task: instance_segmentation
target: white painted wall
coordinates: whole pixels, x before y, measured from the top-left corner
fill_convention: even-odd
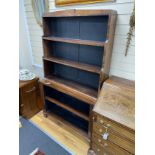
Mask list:
[[[110,73],[110,74],[125,78],[134,80],[135,78],[135,70],[134,72],[135,66],[135,38],[133,35],[131,45],[129,49],[128,54],[125,58],[124,54],[125,52],[125,47],[127,35],[129,29],[129,25],[128,25],[130,17],[130,15],[133,9],[134,4],[134,0],[117,0],[114,2],[98,3],[94,4],[82,5],[71,6],[61,7],[56,7],[55,5],[55,1],[53,0],[49,0],[50,8],[50,12],[59,10],[70,9],[110,9],[117,10],[118,14],[118,16],[115,34],[114,45],[111,64]],[[37,23],[34,16],[31,4],[31,0],[24,0],[25,4],[24,2],[26,12],[28,25],[30,34],[30,38],[32,49],[32,54],[33,58],[34,66],[42,66],[42,58],[43,52],[41,36],[43,35],[42,29]],[[42,75],[42,69],[40,68],[38,73]]]
[[[24,4],[24,2],[25,1],[21,0],[19,2],[19,62],[20,68],[26,68],[31,70],[32,68],[32,60],[31,53],[32,53],[30,40],[29,39],[29,33],[27,24],[26,19]]]

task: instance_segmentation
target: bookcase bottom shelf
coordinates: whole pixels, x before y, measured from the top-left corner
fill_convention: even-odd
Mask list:
[[[97,97],[97,90],[91,88],[86,86],[81,85],[76,82],[55,76],[46,76],[46,79],[39,81],[45,85],[55,89],[66,94],[67,94],[80,100],[88,103],[89,104],[95,105],[94,104],[96,103]]]
[[[76,131],[84,136],[84,137],[89,138],[88,135],[89,122],[86,121],[69,112],[62,108],[54,104],[49,103],[51,102],[46,101],[46,110],[47,116],[50,115],[60,121],[72,128]]]

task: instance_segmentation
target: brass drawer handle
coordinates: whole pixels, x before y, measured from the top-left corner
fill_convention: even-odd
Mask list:
[[[102,133],[104,131],[101,129],[99,129],[99,132]]]
[[[102,124],[104,124],[104,122],[101,118],[99,122]],[[109,127],[112,125],[108,124],[105,126]]]
[[[109,145],[106,143],[104,143],[104,147],[107,147]]]
[[[100,123],[103,124],[105,122],[102,120],[100,120]]]
[[[34,87],[30,90],[24,92],[27,93],[29,93],[35,91],[36,89],[36,87]]]
[[[105,129],[107,133],[110,126],[110,124],[106,124],[108,125],[106,126],[103,125],[104,129],[105,127]],[[99,131],[101,133],[104,131],[100,128]]]
[[[97,152],[100,152],[100,149],[97,149]]]
[[[107,127],[111,127],[111,125],[109,124],[106,125]]]

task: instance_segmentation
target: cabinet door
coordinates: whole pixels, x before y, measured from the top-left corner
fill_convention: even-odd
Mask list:
[[[29,118],[36,114],[41,109],[40,98],[39,91],[38,82],[36,81],[34,82],[33,82],[29,84],[23,88],[21,89],[20,94],[20,99],[22,103],[21,106],[22,104],[22,115],[27,118]]]

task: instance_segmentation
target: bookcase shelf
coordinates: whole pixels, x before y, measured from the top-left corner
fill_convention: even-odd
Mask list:
[[[61,107],[61,108],[65,108],[64,109],[71,112],[72,113],[73,113],[78,116],[87,121],[89,121],[89,117],[86,115],[70,107],[65,105],[61,102],[55,99],[51,98],[47,96],[46,95],[45,99],[51,102],[52,103],[53,103]]]
[[[82,130],[86,131],[90,136],[90,129],[91,123],[90,119],[91,111],[93,107],[97,100],[97,97],[103,82],[107,79],[109,72],[113,41],[117,15],[116,11],[112,10],[67,10],[65,11],[60,11],[43,14],[43,35],[42,39],[44,52],[43,59],[44,79],[40,81],[40,86],[42,94],[42,99],[45,105],[44,112],[46,117],[48,112],[50,112],[61,117],[65,120],[69,122]]]
[[[80,84],[76,82],[55,76],[47,76],[45,80],[41,80],[41,84],[42,82],[43,84],[56,89],[57,90],[67,94],[83,101],[87,102],[89,104],[94,105],[96,103],[97,99],[97,90],[91,88]]]
[[[43,37],[44,40],[54,41],[68,43],[79,44],[84,45],[97,46],[102,47],[107,43],[105,42],[97,41],[87,40],[75,39],[71,38],[67,38],[57,37],[51,36],[49,37]]]
[[[64,117],[60,115],[58,115],[56,111],[54,114],[52,110],[51,110],[46,112],[50,118],[50,120],[57,120],[58,123],[63,126],[65,125],[69,131],[72,130],[70,131],[74,130],[75,133],[79,135],[82,135],[85,140],[89,142],[90,142],[89,136],[88,135],[88,131],[82,130],[78,127],[77,128],[77,124],[74,124],[69,121]],[[87,123],[88,125],[88,121],[86,121]]]
[[[71,67],[76,68],[90,72],[98,74],[100,74],[101,68],[97,66],[90,65],[82,63],[78,63],[74,61],[66,60],[61,58],[51,57],[43,57],[43,59],[49,61],[60,64]]]

